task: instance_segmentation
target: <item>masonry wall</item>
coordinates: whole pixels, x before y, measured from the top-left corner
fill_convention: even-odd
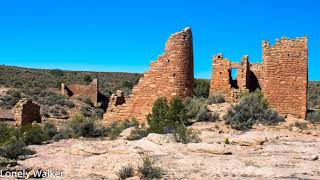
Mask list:
[[[35,121],[39,123],[41,122],[40,107],[39,105],[34,103],[30,100],[26,99],[22,99],[16,104],[14,108],[14,112],[15,126],[22,126],[26,125]]]
[[[98,89],[98,81],[99,80],[95,79],[88,85],[85,85],[73,84],[69,86],[67,86],[63,83],[62,82],[61,89],[61,93],[64,95],[71,97],[80,97],[84,98],[86,97],[90,97],[91,101],[95,107],[98,103],[98,98],[99,94]]]
[[[229,59],[225,59],[222,54],[217,54],[219,55],[214,56],[212,62],[213,60],[212,67],[212,77],[210,87],[210,95],[221,94],[223,94],[224,95],[226,99],[230,100],[231,98],[231,82],[230,84],[231,78],[231,63]]]
[[[248,56],[243,56],[241,63],[232,62],[228,59],[224,58],[222,54],[219,54],[213,57],[212,70],[212,77],[210,87],[210,95],[222,94],[228,102],[233,102],[237,101],[242,91],[248,91],[250,80],[250,68]],[[231,71],[232,67],[237,69],[237,77],[236,81],[232,80]]]
[[[187,28],[182,31],[174,34],[167,40],[165,47],[165,51],[156,61],[151,63],[149,71],[140,79],[137,85],[133,88],[132,95],[126,99],[124,104],[121,105],[108,107],[106,114],[104,115],[104,119],[107,123],[119,120],[129,120],[133,117],[137,118],[140,122],[144,122],[147,115],[151,112],[153,104],[157,99],[159,97],[166,97],[169,101],[174,96],[178,96],[184,98],[192,95],[194,81],[193,62],[193,52],[192,33],[190,28]]]
[[[307,38],[299,38],[291,40],[290,39],[282,38],[281,40],[276,42],[274,46],[270,46],[270,42],[262,42],[262,52],[263,56],[262,71],[263,81],[262,86],[262,90],[270,105],[278,110],[281,114],[291,114],[297,117],[306,118],[307,98],[308,68],[308,55]]]

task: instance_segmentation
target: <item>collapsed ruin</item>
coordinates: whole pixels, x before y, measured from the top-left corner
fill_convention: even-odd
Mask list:
[[[241,93],[253,91],[257,89],[261,89],[270,106],[274,108],[283,115],[291,114],[299,118],[305,118],[307,110],[307,95],[308,73],[308,55],[307,38],[302,38],[292,39],[282,38],[281,40],[277,40],[274,46],[270,46],[270,44],[267,40],[262,42],[262,64],[250,64],[248,56],[244,56],[239,64],[224,58],[222,54],[219,54],[213,57],[212,72],[212,78],[210,88],[210,95],[214,95],[219,93],[225,96],[226,100],[230,102],[236,102],[241,94]],[[232,69],[238,69],[236,79],[232,79]]]
[[[110,100],[108,109],[104,116],[105,123],[109,123],[113,121],[124,120],[130,120],[133,116],[140,122],[144,122],[147,116],[151,111],[153,104],[157,99],[159,97],[166,97],[169,101],[173,96],[177,96],[184,98],[192,95],[194,82],[193,61],[193,50],[192,33],[190,28],[185,28],[183,31],[173,34],[166,43],[165,47],[165,51],[156,61],[151,63],[150,69],[139,81],[132,91],[132,95],[119,103],[115,102],[124,95],[119,92],[111,97],[114,97]]]
[[[99,92],[98,87],[98,79],[93,79],[93,80],[89,85],[73,84],[72,84],[68,86],[64,83],[61,84],[61,94],[68,97],[73,98],[80,98],[84,99],[86,98],[90,98],[92,105],[96,107],[101,106],[102,100],[103,99],[102,97],[103,95]]]
[[[291,39],[283,38],[277,41],[272,47],[268,41],[262,41],[262,63],[249,63],[249,56],[243,56],[240,63],[233,62],[219,54],[213,57],[212,70],[212,77],[210,87],[210,95],[222,94],[228,102],[237,102],[242,93],[255,91],[256,89],[260,89],[266,98],[270,106],[274,108],[280,113],[284,115],[290,114],[300,118],[305,118],[307,109],[308,60],[308,55],[307,38],[303,38]],[[151,112],[153,104],[159,97],[164,97],[170,101],[173,96],[184,98],[192,95],[194,82],[193,61],[193,50],[192,33],[190,28],[185,28],[183,31],[173,34],[168,40],[165,45],[165,51],[156,61],[151,63],[150,68],[133,88],[132,93],[129,97],[125,97],[122,91],[118,91],[108,99],[104,98],[106,112],[104,115],[104,120],[107,124],[115,121],[130,120],[134,117],[140,122],[144,122],[147,115]],[[67,86],[62,82],[61,89],[61,93],[69,97],[90,97],[94,106],[98,106],[102,102],[101,98],[102,94],[98,92],[98,82],[96,78],[89,86],[75,84]],[[232,78],[232,70],[237,69],[237,74],[236,78]]]
[[[20,126],[24,126],[30,123],[34,122],[41,123],[40,105],[39,105],[35,103],[31,100],[27,98],[23,98],[17,103],[13,109],[13,113],[14,119],[15,121],[14,126],[18,127]]]

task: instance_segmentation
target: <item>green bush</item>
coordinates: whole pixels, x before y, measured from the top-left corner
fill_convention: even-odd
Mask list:
[[[209,80],[197,79],[195,81],[194,94],[196,97],[200,97],[207,98],[209,96],[210,82]]]
[[[167,118],[168,120],[167,125],[170,125],[170,123],[173,128],[175,127],[179,124],[187,124],[187,117],[185,107],[182,100],[178,97],[177,96],[173,97],[169,104],[169,110],[168,108]]]
[[[224,143],[226,144],[230,144],[229,138],[225,138]]]
[[[307,128],[307,123],[305,122],[298,122],[298,121],[294,123],[294,126],[302,130],[308,129]]]
[[[41,143],[50,139],[48,135],[45,133],[40,125],[36,123],[31,123],[33,124],[28,124],[24,126],[21,127],[19,131],[19,137],[26,145],[37,144],[41,144]]]
[[[214,94],[216,95],[210,96],[209,97],[207,101],[208,104],[217,104],[225,102],[225,99],[223,95],[219,94]]]
[[[312,123],[320,123],[320,111],[312,111],[314,112],[309,112],[307,115],[307,121],[311,122]]]
[[[217,114],[213,114],[213,116],[209,111],[207,107],[206,99],[193,97],[194,98],[187,98],[184,103],[187,117],[190,121],[194,121],[198,122],[203,121],[208,121],[212,122],[217,120],[219,118]]]
[[[133,121],[126,121],[114,122],[111,124],[109,134],[108,132],[108,137],[112,139],[116,139],[121,133],[124,130],[130,127],[137,127],[138,124],[137,123],[134,119]]]
[[[185,127],[184,125],[181,125],[177,127],[174,133],[174,138],[176,142],[180,142],[184,144],[191,143],[196,143],[200,142],[200,140],[199,136],[200,132],[198,131],[196,131],[190,128]]]
[[[44,134],[51,139],[58,133],[58,131],[55,125],[51,123],[47,122],[45,122],[43,126],[43,130]]]
[[[164,129],[166,125],[168,109],[169,109],[166,98],[160,97],[162,98],[158,98],[156,102],[154,104],[152,108],[152,113],[147,116],[147,120],[149,125],[149,127],[148,131],[151,132],[160,133],[164,133]]]
[[[118,178],[121,180],[123,180],[127,178],[133,177],[134,173],[134,169],[132,165],[130,164],[126,166],[122,166],[120,170],[117,173]]]
[[[78,115],[79,116],[75,116],[68,125],[69,128],[72,129],[73,135],[74,138],[81,137],[94,137],[96,136],[95,132],[96,128],[94,120],[91,118],[86,117]]]
[[[84,82],[88,83],[92,82],[92,79],[90,75],[85,75],[83,79]]]
[[[25,147],[27,146],[21,141],[17,141],[19,140],[14,139],[0,147],[0,156],[9,159],[17,159],[19,156],[24,155],[31,155],[35,153],[35,152]]]
[[[259,122],[267,124],[272,124],[277,123],[281,121],[284,121],[284,118],[280,116],[274,111],[268,108],[267,102],[260,91],[255,91],[255,92],[242,96],[239,103],[232,108],[228,110],[227,114],[224,116],[226,124],[230,125],[232,129],[243,130],[250,129],[253,125],[254,123]]]
[[[0,106],[5,108],[8,109],[12,109],[21,98],[21,92],[16,90],[11,90],[7,92],[7,95],[0,97]]]
[[[50,70],[50,74],[54,75],[55,76],[64,76],[64,72],[62,70],[58,69],[52,69],[54,70]]]
[[[13,128],[8,127],[8,125],[0,123],[0,145],[5,143],[8,142],[11,138],[12,137],[13,137],[15,133],[15,129]]]
[[[181,99],[177,97],[173,97],[168,106],[167,101],[165,98],[161,97],[157,99],[158,100],[154,103],[151,114],[147,115],[147,119],[149,126],[148,130],[149,132],[160,133],[167,133],[174,132],[175,128],[180,124],[186,124],[188,123],[187,118],[185,107]]]
[[[142,138],[147,136],[148,135],[148,131],[145,129],[136,127],[136,128],[133,129],[130,134],[127,138],[127,140],[133,141],[131,140],[137,140],[142,139]]]
[[[162,177],[165,173],[165,172],[162,168],[155,166],[157,159],[154,157],[146,156],[144,157],[143,158],[143,162],[142,166],[140,166],[139,165],[138,170],[141,174],[144,179],[158,179]]]
[[[54,141],[58,141],[62,139],[67,139],[72,138],[73,134],[72,130],[68,128],[65,128],[63,129],[55,135],[52,137],[53,142]]]

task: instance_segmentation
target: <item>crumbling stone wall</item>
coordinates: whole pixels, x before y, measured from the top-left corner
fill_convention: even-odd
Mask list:
[[[249,88],[252,92],[253,91],[257,89],[261,89],[262,83],[263,83],[262,70],[262,64],[258,63],[252,63],[254,64],[250,64],[249,70],[250,72],[250,76],[249,80],[250,82]]]
[[[249,64],[248,56],[244,56],[240,64],[231,62],[223,57],[221,53],[213,58],[212,71],[212,77],[210,89],[210,95],[213,95],[217,93],[222,93],[225,97],[227,101],[234,102],[239,98],[239,94],[244,91],[253,91],[257,89],[261,89],[267,99],[270,106],[275,108],[282,114],[290,114],[300,118],[306,118],[307,98],[308,72],[308,55],[307,38],[299,38],[291,40],[283,37],[281,40],[277,40],[274,46],[270,46],[269,42],[265,41],[262,43],[263,59],[262,64],[257,63],[253,64]],[[236,81],[232,80],[231,75],[231,68],[237,68],[238,72]]]
[[[157,99],[159,97],[166,97],[169,101],[174,96],[178,96],[184,98],[192,95],[194,82],[193,61],[193,52],[192,33],[190,28],[187,28],[182,31],[174,34],[167,40],[165,47],[165,51],[156,61],[151,63],[150,69],[139,81],[137,85],[133,87],[132,94],[129,98],[126,99],[124,104],[112,106],[108,107],[106,114],[104,116],[104,120],[108,123],[112,121],[123,120],[129,120],[133,117],[137,118],[140,122],[144,122],[147,116],[151,111],[153,104]]]
[[[222,54],[219,54],[213,57],[212,70],[212,77],[210,87],[210,95],[220,94],[224,95],[225,99],[230,102],[238,101],[237,100],[242,92],[248,91],[250,79],[250,69],[248,56],[243,56],[241,63],[232,62],[228,59],[224,58]],[[237,76],[236,80],[232,80],[231,69],[233,68],[238,69]]]
[[[263,69],[262,73],[263,79],[262,90],[270,105],[278,110],[281,114],[291,114],[302,118],[306,118],[307,96],[308,74],[308,55],[307,38],[302,38],[292,39],[282,38],[281,40],[277,40],[274,46],[270,46],[270,43],[266,41],[262,42]]]
[[[26,125],[35,121],[39,123],[41,123],[40,107],[38,104],[31,102],[33,101],[26,98],[23,98],[16,104],[13,111],[14,111],[14,114],[15,126],[22,126]]]
[[[93,105],[97,107],[99,94],[98,87],[98,81],[99,80],[95,79],[88,85],[85,85],[73,84],[69,86],[66,86],[63,82],[61,85],[61,94],[70,97],[79,97],[84,98],[88,97],[90,98]]]

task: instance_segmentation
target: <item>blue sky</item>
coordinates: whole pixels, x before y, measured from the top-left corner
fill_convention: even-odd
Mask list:
[[[185,26],[190,26],[193,31],[194,45],[195,77],[210,78],[212,56],[220,52],[233,61],[239,61],[242,55],[248,54],[251,62],[261,62],[261,40],[270,40],[273,44],[275,39],[284,36],[291,38],[305,36],[309,36],[309,80],[320,80],[319,68],[320,64],[320,1],[314,0],[281,0],[270,0],[266,1],[250,0],[225,0],[209,1],[202,0],[186,1],[163,0],[159,1],[141,0],[132,1],[126,0],[113,1],[99,0],[0,0],[0,64],[39,68],[55,68],[73,70],[80,70],[126,72],[143,72],[147,70],[150,62],[163,52],[165,42],[171,33],[182,30]]]

